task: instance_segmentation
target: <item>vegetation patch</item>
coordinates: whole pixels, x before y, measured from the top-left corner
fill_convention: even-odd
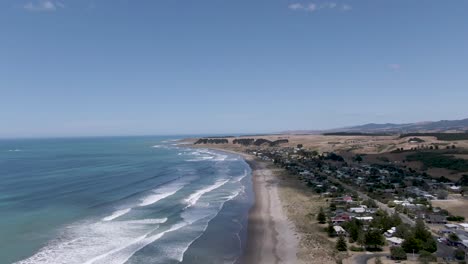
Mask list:
[[[419,137],[428,136],[435,137],[439,140],[446,141],[467,140],[468,140],[468,133],[409,133],[407,134],[402,134],[401,133],[400,138],[411,137]]]
[[[431,152],[416,152],[418,153],[411,154],[406,157],[406,160],[411,161],[419,161],[423,163],[425,167],[432,168],[443,168],[459,172],[463,172],[468,171],[468,160],[455,158],[454,156],[449,155],[445,155],[441,153]]]
[[[325,133],[322,135],[327,136],[390,136],[393,134],[385,133],[371,133],[353,132],[334,132],[332,133]]]

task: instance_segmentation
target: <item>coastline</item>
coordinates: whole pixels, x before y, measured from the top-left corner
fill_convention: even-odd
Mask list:
[[[254,204],[248,214],[247,239],[245,249],[236,264],[271,263],[310,263],[333,264],[344,257],[335,250],[335,242],[329,238],[323,230],[324,225],[320,225],[314,220],[321,207],[328,207],[328,202],[319,195],[310,191],[298,178],[292,177],[286,171],[267,162],[259,160],[254,156],[243,152],[242,148],[230,146],[215,146],[211,144],[201,144],[190,147],[210,149],[240,155],[248,164],[252,171],[252,181],[254,193]]]
[[[244,156],[246,161],[252,169],[252,179],[255,196],[255,202],[249,213],[248,222],[246,250],[241,258],[241,263],[251,264],[256,263],[298,263],[297,257],[298,239],[295,234],[295,230],[294,226],[288,219],[287,215],[283,210],[283,206],[279,197],[278,182],[275,178],[272,171],[268,169],[264,163],[257,161],[253,158]]]
[[[251,169],[252,173],[252,181],[254,193],[254,204],[250,210],[248,216],[247,238],[245,250],[238,262],[244,264],[261,264],[284,263],[299,263],[297,256],[299,244],[299,239],[293,223],[289,220],[280,197],[279,184],[277,177],[271,169],[267,166],[266,162],[260,161],[253,156],[241,152],[219,148],[215,148],[210,146],[209,149],[226,152],[239,155],[247,162]]]

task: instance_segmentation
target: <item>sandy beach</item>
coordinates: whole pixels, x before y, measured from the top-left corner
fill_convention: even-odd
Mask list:
[[[255,161],[251,156],[243,155],[252,169],[252,177],[255,194],[255,203],[249,214],[248,237],[246,251],[240,263],[298,263],[297,256],[297,250],[299,241],[296,235],[294,226],[288,219],[285,213],[279,196],[278,185],[278,180],[264,162]]]
[[[240,264],[263,263],[312,263],[331,264],[336,263],[336,257],[341,258],[334,249],[334,241],[330,240],[323,230],[324,226],[318,224],[315,219],[320,207],[328,206],[325,199],[314,193],[295,177],[288,175],[286,171],[276,167],[269,162],[262,161],[251,155],[244,153],[241,147],[229,145],[221,146],[207,145],[196,145],[196,147],[209,148],[241,155],[251,167],[253,186],[255,194],[255,203],[249,213],[247,245],[245,255],[239,260]]]

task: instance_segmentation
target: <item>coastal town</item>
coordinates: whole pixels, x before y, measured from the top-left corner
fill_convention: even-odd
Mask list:
[[[468,201],[465,197],[465,193],[468,189],[468,174],[459,173],[459,177],[453,177],[454,173],[436,177],[427,173],[426,169],[416,169],[409,164],[410,158],[415,156],[454,155],[463,156],[466,152],[456,144],[436,144],[422,145],[423,140],[415,137],[406,138],[404,142],[413,145],[395,148],[390,154],[406,157],[399,160],[389,159],[387,153],[381,155],[361,153],[352,151],[342,152],[322,151],[290,142],[287,136],[270,137],[266,139],[260,136],[255,138],[222,138],[198,139],[194,145],[231,150],[247,153],[260,161],[282,170],[284,175],[301,182],[310,193],[318,196],[323,203],[315,212],[306,212],[311,214],[310,225],[316,225],[336,251],[335,260],[340,263],[428,263],[464,263],[468,252],[468,223],[465,218]],[[460,159],[454,159],[463,170],[467,165]],[[446,206],[453,203],[463,204],[460,208]],[[349,143],[359,140],[346,138]]]

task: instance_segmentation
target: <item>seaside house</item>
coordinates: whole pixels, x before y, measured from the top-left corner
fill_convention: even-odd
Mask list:
[[[339,224],[350,221],[351,220],[351,216],[349,214],[345,213],[340,213],[342,214],[337,214],[336,216],[331,219],[333,224]]]
[[[391,229],[387,230],[384,234],[384,236],[388,238],[393,237],[393,236],[396,231],[396,227],[392,227]]]
[[[355,219],[365,222],[370,222],[374,219],[373,218],[372,216],[366,216],[362,217],[354,217]]]
[[[349,208],[348,210],[350,213],[354,213],[361,214],[366,212],[366,208],[364,207],[351,207],[353,208]]]
[[[387,241],[390,246],[401,246],[401,245],[404,241],[404,239],[396,237],[390,237],[385,239],[387,240]]]
[[[333,225],[334,232],[336,235],[341,236],[346,236],[347,234],[347,233],[344,229],[343,227],[335,225],[334,227]]]
[[[426,219],[426,222],[432,224],[447,224],[447,221],[445,216],[441,215],[431,214],[433,215],[429,215]]]
[[[463,229],[463,230],[468,231],[468,223],[462,223],[458,225]]]

